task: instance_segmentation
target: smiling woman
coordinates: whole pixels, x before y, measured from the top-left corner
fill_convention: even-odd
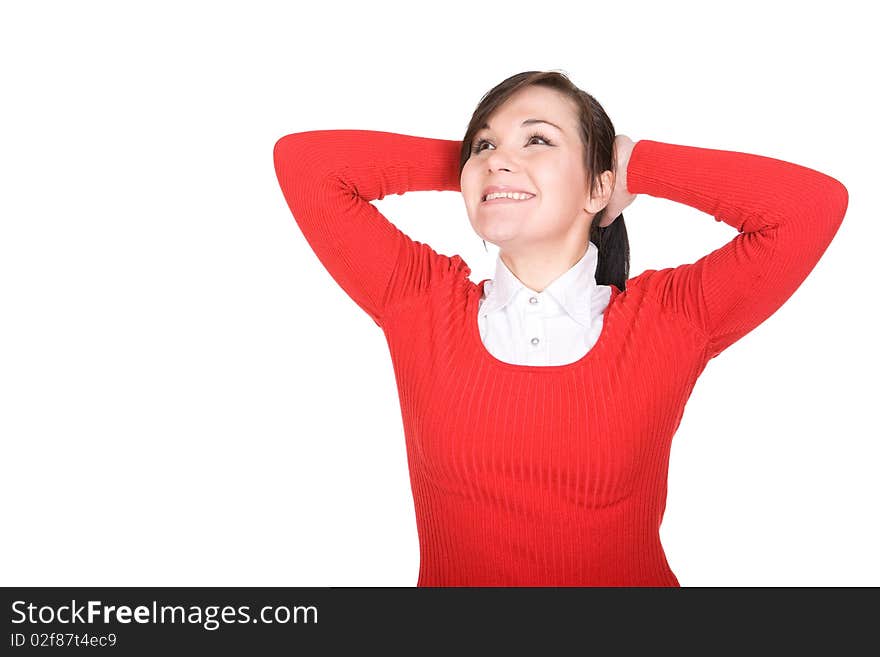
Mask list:
[[[488,92],[475,110],[465,133],[460,158],[461,185],[471,224],[477,234],[500,247],[505,266],[533,289],[541,290],[583,257],[586,245],[592,241],[597,247],[596,279],[599,283],[625,289],[629,271],[629,244],[622,213],[606,216],[614,185],[615,157],[615,130],[610,118],[595,98],[574,85],[565,75],[557,72],[524,72],[508,78]],[[475,190],[494,184],[503,189],[520,189],[537,194],[535,204],[518,213],[480,213],[482,197]]]
[[[592,97],[558,91],[570,83],[557,73],[527,72],[505,81],[483,99],[462,141],[361,130],[322,130],[289,134],[276,142],[273,160],[284,197],[311,248],[336,281],[385,333],[397,383],[420,546],[419,586],[678,586],[658,536],[665,510],[670,447],[693,387],[708,362],[770,317],[804,281],[835,236],[848,206],[848,191],[838,180],[810,168],[758,155],[640,139],[624,159],[618,157],[613,127]],[[644,193],[693,207],[737,230],[730,242],[691,263],[627,278],[628,252],[622,218],[603,215],[616,196]],[[370,201],[418,190],[461,191],[473,229],[501,247],[494,280],[470,281],[470,269],[460,255],[446,256],[400,232]],[[534,195],[526,199],[482,199],[488,193],[515,190]],[[533,120],[550,121],[549,140],[534,138]]]

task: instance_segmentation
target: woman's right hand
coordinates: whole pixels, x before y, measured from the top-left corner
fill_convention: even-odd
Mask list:
[[[607,205],[605,215],[598,226],[603,227],[610,225],[635,199],[637,195],[629,193],[626,184],[626,170],[635,142],[626,135],[616,135],[614,142],[615,156],[616,160],[615,181],[611,196]]]

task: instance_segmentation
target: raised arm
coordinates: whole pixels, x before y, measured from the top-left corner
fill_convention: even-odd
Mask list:
[[[388,310],[402,300],[426,291],[434,282],[458,268],[468,269],[460,256],[449,257],[435,252],[429,245],[411,239],[388,220],[370,201],[410,191],[460,191],[458,170],[461,142],[377,131],[357,130],[318,130],[285,135],[274,146],[275,170],[285,199],[307,242],[329,273],[351,298],[381,327]]]
[[[848,205],[848,190],[837,180],[816,170],[777,159],[752,154],[641,140],[635,144],[627,168],[627,187],[630,192],[665,198],[692,206],[738,229],[739,236],[691,264],[660,270],[649,270],[635,278],[666,306],[679,313],[705,334],[708,361],[771,316],[796,290],[819,261],[840,226]]]

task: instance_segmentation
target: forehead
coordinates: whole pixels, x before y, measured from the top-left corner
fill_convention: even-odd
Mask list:
[[[519,91],[508,99],[490,115],[478,130],[502,131],[523,129],[535,125],[545,126],[549,124],[564,133],[570,133],[574,130],[573,126],[576,121],[576,115],[570,99],[554,89],[536,87],[532,86]]]

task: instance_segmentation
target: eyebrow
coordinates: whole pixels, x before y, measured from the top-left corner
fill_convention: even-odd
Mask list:
[[[552,126],[564,134],[564,130],[555,124],[545,120],[541,119],[530,118],[523,121],[521,126],[525,126],[531,124],[540,123],[544,123]],[[487,121],[479,128],[480,130],[487,129],[491,129]]]

